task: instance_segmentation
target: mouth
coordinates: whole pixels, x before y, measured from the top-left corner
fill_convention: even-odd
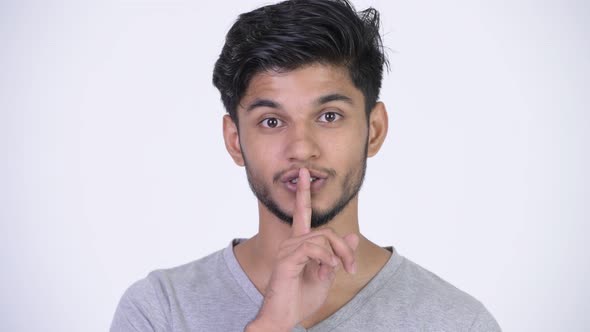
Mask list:
[[[297,184],[299,180],[299,169],[295,169],[285,173],[280,179],[280,182],[290,191],[294,193],[297,191]],[[314,170],[310,170],[310,183],[311,181],[310,190],[312,193],[317,192],[325,183],[328,177],[328,174],[318,171]]]
[[[298,177],[296,177],[289,181],[289,182],[293,184],[297,184],[298,182]],[[315,181],[319,179],[316,177],[310,177],[310,182],[314,182]]]

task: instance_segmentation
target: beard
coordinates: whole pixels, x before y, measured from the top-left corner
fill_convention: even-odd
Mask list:
[[[332,206],[324,210],[312,209],[310,228],[317,228],[328,223],[341,212],[358,193],[363,183],[366,171],[367,161],[368,137],[367,139],[359,167],[353,169],[349,169],[343,177],[340,196]],[[273,198],[264,182],[253,175],[251,168],[248,165],[247,159],[244,155],[244,162],[249,185],[256,198],[272,213],[280,220],[287,224],[292,225],[293,221],[293,215],[286,212],[278,204]],[[331,175],[330,179],[337,179],[335,171],[330,169],[321,169],[325,172]],[[275,179],[279,178],[280,173],[272,177]]]

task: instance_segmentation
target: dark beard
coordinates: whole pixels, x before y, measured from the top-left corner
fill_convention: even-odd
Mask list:
[[[341,197],[332,208],[325,211],[312,210],[311,221],[311,228],[316,228],[325,225],[340,213],[358,193],[363,184],[366,171],[368,142],[365,145],[364,153],[360,170],[354,170],[348,173],[344,178],[344,184]],[[245,156],[244,159],[248,182],[251,189],[258,200],[272,213],[279,219],[287,224],[292,225],[293,221],[293,216],[288,214],[280,208],[276,202],[272,198],[268,192],[267,188],[261,183],[255,183],[252,178]]]

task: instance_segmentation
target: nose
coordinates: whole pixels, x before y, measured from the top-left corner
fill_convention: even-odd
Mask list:
[[[309,125],[299,124],[291,127],[287,137],[286,154],[290,162],[304,162],[316,159],[320,156],[320,148],[312,130]]]

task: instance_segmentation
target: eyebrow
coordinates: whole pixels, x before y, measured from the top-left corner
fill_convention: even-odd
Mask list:
[[[279,104],[271,100],[267,99],[256,99],[254,102],[249,105],[245,110],[250,111],[256,108],[261,107],[275,108],[276,109],[280,108]]]
[[[334,101],[342,101],[354,106],[354,102],[353,102],[352,98],[348,97],[348,96],[337,93],[332,93],[334,94],[329,94],[321,97],[317,100],[316,104],[319,105],[325,104]]]
[[[333,101],[342,101],[346,103],[354,106],[353,99],[345,95],[337,93],[333,93],[326,95],[322,96],[315,101],[315,104],[319,106]],[[281,109],[283,107],[278,103],[269,99],[257,99],[249,105],[246,109],[246,111],[250,111],[256,108],[261,107],[265,107],[277,109]]]

